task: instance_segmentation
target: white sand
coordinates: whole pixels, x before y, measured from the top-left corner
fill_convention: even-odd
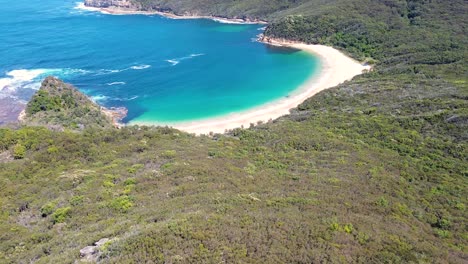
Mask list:
[[[228,130],[240,127],[249,127],[251,123],[255,124],[259,121],[266,122],[271,119],[275,119],[284,115],[289,114],[289,110],[296,107],[307,99],[321,91],[338,85],[366,71],[370,70],[370,66],[364,66],[360,63],[350,58],[339,51],[331,47],[320,45],[310,45],[298,43],[271,41],[270,39],[270,44],[292,47],[309,52],[319,57],[321,61],[321,70],[307,81],[292,94],[288,97],[252,109],[244,112],[230,114],[219,118],[215,118],[191,122],[167,124],[136,122],[131,124],[148,125],[167,125],[191,133],[199,134],[218,133],[223,133]]]
[[[218,133],[223,133],[227,130],[242,127],[249,127],[251,123],[256,124],[260,121],[265,122],[289,114],[289,110],[296,107],[307,99],[321,91],[334,87],[362,73],[371,69],[371,66],[365,66],[347,56],[338,50],[331,47],[320,45],[311,45],[268,39],[265,42],[270,45],[283,46],[299,49],[309,52],[320,58],[321,64],[321,71],[313,76],[297,89],[294,93],[287,97],[243,112],[229,114],[222,117],[195,121],[191,122],[171,123],[143,122],[131,122],[130,125],[151,125],[170,126],[191,133],[199,134]],[[179,16],[171,14],[152,11],[151,12],[113,8],[98,8],[86,7],[81,3],[77,8],[117,15],[139,14],[150,15],[155,14],[177,19],[191,19],[206,18],[228,23],[245,23],[245,21],[235,20],[228,20],[214,17],[194,16]]]

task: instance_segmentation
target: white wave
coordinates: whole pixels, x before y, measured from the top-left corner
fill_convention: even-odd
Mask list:
[[[131,96],[133,97],[125,98],[114,98],[111,100],[122,101],[129,101],[134,100],[140,97],[138,96]]]
[[[46,76],[53,75],[59,77],[64,77],[72,75],[80,75],[89,73],[89,71],[78,69],[64,68],[66,69],[20,69],[7,72],[5,78],[0,78],[0,92],[9,94],[13,93],[18,89],[22,88],[27,89],[33,89],[35,90],[39,89],[42,81]]]
[[[113,82],[105,84],[109,86],[120,85],[124,85],[127,83],[123,82]]]
[[[137,70],[139,70],[146,69],[151,67],[151,65],[136,65],[138,66],[134,66],[130,67],[130,69]]]
[[[134,96],[127,98],[119,98],[111,97],[100,94],[98,95],[91,96],[91,99],[95,102],[111,101],[129,101],[134,100],[140,97],[138,96]]]
[[[42,69],[28,70],[22,69],[20,70],[14,70],[6,73],[7,76],[11,76],[12,78],[13,79],[19,81],[27,81],[32,80],[38,76],[47,72],[47,71],[51,71],[53,70]]]
[[[64,68],[66,69],[58,69],[60,75],[85,75],[91,73],[91,71],[80,69]]]
[[[206,55],[202,53],[198,53],[196,54],[191,54],[188,56],[177,58],[166,60],[164,61],[171,63],[173,67],[174,66],[178,64],[182,61],[185,60],[190,59],[201,56],[202,56]]]
[[[91,96],[91,98],[94,102],[98,102],[105,101],[108,99],[109,99],[109,97],[102,95],[94,95],[96,96]]]
[[[123,72],[129,70],[141,70],[146,69],[151,67],[151,65],[136,65],[128,68],[122,69],[100,69],[96,71],[95,72],[95,76],[105,75],[117,73]]]
[[[268,28],[266,27],[262,27],[257,29],[260,31],[264,31]]]
[[[37,81],[39,82],[33,82],[22,86],[21,88],[25,89],[38,90],[41,86],[41,81]]]
[[[76,6],[72,9],[83,11],[100,12],[102,11],[99,8],[91,7],[86,6],[84,2],[76,2]]]
[[[180,63],[180,61],[173,59],[169,60],[164,60],[167,62],[171,63],[172,65],[173,66],[174,66]]]
[[[206,55],[202,53],[198,53],[200,54],[190,54],[189,58],[191,58]]]
[[[31,70],[22,69],[18,70],[14,70],[6,73],[7,78],[0,78],[0,90],[4,93],[10,93],[21,87],[29,86],[28,88],[32,87],[37,88],[40,86],[40,82],[35,81],[35,79],[39,79],[39,77],[46,75],[47,72],[52,71],[47,69],[37,69]]]
[[[109,74],[118,73],[128,70],[126,69],[120,69],[122,70],[116,69],[100,69],[95,72],[95,76],[105,75]]]

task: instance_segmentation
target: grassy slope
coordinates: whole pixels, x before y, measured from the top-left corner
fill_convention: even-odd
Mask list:
[[[464,6],[461,1],[368,1],[346,1],[347,8],[342,11],[343,3],[317,7],[309,1],[300,8],[284,10],[275,14],[279,19],[269,28],[268,35],[332,44],[359,58],[370,57],[378,61],[374,71],[309,99],[290,115],[254,129],[233,131],[229,136],[195,137],[170,129],[127,128],[120,130],[88,130],[80,134],[51,132],[42,128],[24,128],[16,131],[4,129],[0,131],[0,158],[0,209],[0,262],[71,263],[80,256],[78,250],[104,237],[119,238],[103,249],[102,261],[108,263],[134,263],[152,259],[161,262],[238,262],[261,263],[291,262],[430,263],[444,262],[461,263],[466,260],[468,234],[466,230],[468,131],[468,90],[466,84],[466,48]],[[24,160],[10,160],[7,155],[19,145],[27,149]],[[279,18],[304,12],[302,23],[293,23],[299,17]],[[311,37],[312,30],[317,33],[318,41]],[[418,16],[408,15],[413,10]]]

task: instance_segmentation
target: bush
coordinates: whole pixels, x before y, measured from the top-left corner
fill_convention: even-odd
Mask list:
[[[110,203],[110,207],[118,211],[125,213],[132,207],[133,207],[132,199],[128,196],[126,194],[115,199]]]
[[[55,211],[52,215],[53,222],[54,224],[58,223],[62,223],[65,222],[66,218],[70,216],[71,210],[71,208],[70,207],[66,207],[64,208],[60,208]]]
[[[73,206],[81,205],[83,203],[84,197],[85,196],[75,196],[70,199],[70,204]]]
[[[376,205],[380,206],[378,207],[382,207],[384,208],[388,207],[389,203],[388,200],[384,199],[386,198],[382,196],[383,197],[381,197],[376,201]]]
[[[56,205],[55,203],[50,202],[46,204],[40,209],[42,217],[45,217],[53,213],[55,209]]]
[[[26,149],[24,146],[18,143],[18,144],[15,145],[13,149],[13,155],[14,159],[23,159],[25,157]]]
[[[343,228],[345,232],[351,234],[354,230],[354,228],[352,224],[351,223],[344,225],[344,228]]]

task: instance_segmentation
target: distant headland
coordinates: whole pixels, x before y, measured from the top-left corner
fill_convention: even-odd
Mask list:
[[[267,21],[255,18],[243,17],[231,17],[211,15],[204,15],[190,12],[178,13],[172,10],[173,9],[158,7],[160,8],[145,9],[140,4],[126,0],[85,0],[84,3],[79,3],[77,8],[85,9],[91,11],[99,11],[106,14],[119,15],[159,15],[173,19],[208,19],[223,23],[238,24],[267,24]]]

